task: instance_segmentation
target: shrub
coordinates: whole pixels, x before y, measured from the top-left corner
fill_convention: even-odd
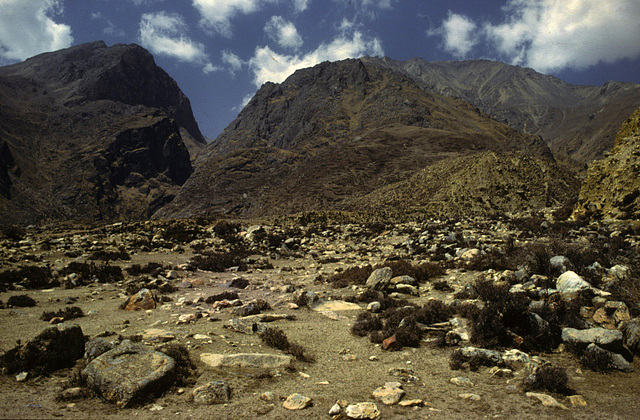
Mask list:
[[[7,305],[15,307],[32,307],[37,305],[36,301],[32,298],[27,295],[15,295],[8,298]]]
[[[567,394],[571,392],[571,390],[568,386],[568,376],[565,369],[557,367],[547,366],[542,366],[537,370],[535,374],[531,375],[523,381],[523,386],[526,391],[530,391],[541,390],[559,394]]]
[[[433,283],[433,288],[436,290],[446,292],[453,292],[454,290],[448,283],[446,280],[442,280]]]
[[[614,370],[613,359],[611,353],[607,351],[584,351],[580,358],[580,362],[582,367],[598,372],[608,372]]]
[[[196,370],[196,366],[190,358],[188,349],[184,345],[178,344],[169,344],[155,349],[164,353],[174,359],[176,363],[176,367],[173,374],[175,377],[174,384],[181,387],[194,385],[196,381],[194,374]]]
[[[16,284],[20,284],[29,289],[36,289],[49,287],[58,285],[58,283],[53,280],[51,272],[48,267],[30,266],[23,266],[14,270],[8,270],[0,273],[0,289],[5,289]]]
[[[246,271],[247,267],[246,263],[244,263],[239,255],[233,252],[207,252],[193,257],[190,262],[190,267],[197,269],[214,272],[222,272],[231,267],[238,267],[240,271]]]
[[[13,224],[15,225],[5,226],[0,229],[0,233],[6,238],[17,242],[25,238],[26,232],[23,226]]]
[[[120,247],[117,251],[110,251],[102,250],[94,252],[89,257],[90,260],[100,260],[106,262],[116,260],[130,260],[130,256],[124,247]]]
[[[351,333],[362,337],[367,335],[371,332],[381,330],[383,326],[382,320],[377,316],[368,312],[364,312],[359,314],[356,320],[351,329]]]
[[[275,348],[293,356],[298,360],[311,363],[315,361],[314,357],[308,353],[302,346],[294,343],[290,343],[285,333],[281,329],[268,327],[260,336],[263,343],[270,347]]]
[[[226,291],[219,294],[210,296],[205,299],[205,303],[211,304],[218,301],[227,300],[234,300],[239,298],[238,294],[235,292],[230,292]]]
[[[44,311],[39,319],[49,322],[52,318],[57,317],[62,317],[66,321],[72,319],[78,318],[84,316],[82,309],[76,306],[67,307],[56,312],[50,311]]]
[[[129,275],[136,276],[147,274],[155,276],[159,274],[164,270],[164,266],[162,264],[154,262],[148,262],[145,266],[141,266],[138,264],[133,264],[128,268],[126,270]]]
[[[332,284],[334,288],[341,288],[346,287],[350,285],[361,285],[366,283],[366,281],[373,271],[372,267],[369,265],[362,267],[351,267],[340,273],[338,273],[328,278],[327,281]]]
[[[76,285],[81,285],[93,281],[94,277],[99,283],[112,283],[124,280],[124,276],[120,267],[107,264],[99,265],[92,262],[90,263],[71,262],[63,269],[59,273],[62,277],[74,273],[76,273],[79,277]],[[67,284],[67,288],[72,285]]]
[[[197,239],[202,232],[200,226],[196,225],[191,225],[180,223],[174,223],[165,229],[162,236],[166,241],[181,244],[185,244]]]

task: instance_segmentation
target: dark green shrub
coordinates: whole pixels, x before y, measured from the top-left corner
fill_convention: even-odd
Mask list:
[[[372,267],[369,265],[362,267],[352,267],[347,269],[328,278],[327,282],[331,283],[334,288],[341,288],[346,287],[352,285],[361,285],[366,283],[366,281],[373,271]]]
[[[36,301],[32,298],[27,295],[15,295],[8,298],[7,305],[15,307],[32,307],[37,305]]]
[[[573,391],[568,386],[568,376],[565,369],[557,367],[547,366],[542,366],[537,370],[535,374],[531,375],[523,381],[523,384],[525,391],[535,391],[540,390],[560,394],[567,394]]]

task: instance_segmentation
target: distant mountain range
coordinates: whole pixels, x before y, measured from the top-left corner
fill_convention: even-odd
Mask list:
[[[369,210],[390,207],[438,207],[438,214],[496,214],[531,210],[563,203],[577,196],[579,185],[574,173],[610,149],[621,123],[640,105],[640,85],[611,82],[601,87],[568,85],[558,79],[518,67],[486,61],[428,63],[418,58],[405,62],[376,58],[352,59],[299,70],[281,84],[265,83],[233,122],[208,146],[198,128],[187,98],[147,51],[136,45],[107,45],[97,42],[42,55],[0,69],[0,219],[5,223],[57,220],[101,220],[219,216],[253,217],[313,210]],[[571,164],[573,171],[558,166],[558,161]]]

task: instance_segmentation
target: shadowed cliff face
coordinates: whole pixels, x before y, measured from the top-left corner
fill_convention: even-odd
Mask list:
[[[640,107],[622,124],[622,126],[616,137],[614,146],[607,157],[590,165],[581,189],[578,202],[574,214],[578,216],[587,216],[592,218],[640,220]]]
[[[174,201],[153,217],[191,217],[202,215],[229,214],[243,216],[260,216],[318,209],[340,209],[348,207],[348,200],[366,194],[379,187],[405,179],[416,171],[443,159],[491,150],[501,152],[520,152],[550,157],[550,151],[540,138],[522,134],[498,122],[463,101],[431,92],[408,77],[380,66],[368,65],[360,60],[345,60],[298,71],[281,84],[266,83],[240,114],[204,152],[194,172]]]
[[[4,223],[23,222],[27,223],[60,219],[99,220],[147,218],[160,207],[170,201],[192,172],[190,154],[204,147],[205,142],[192,114],[189,101],[170,77],[156,65],[150,53],[136,45],[116,45],[110,48],[100,41],[37,56],[20,63],[0,68],[0,153],[0,216]],[[181,132],[188,138],[188,149]]]

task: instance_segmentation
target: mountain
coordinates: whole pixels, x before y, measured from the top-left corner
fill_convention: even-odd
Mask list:
[[[156,65],[151,53],[136,45],[115,45],[109,48],[101,41],[36,56],[23,62],[0,68],[0,203],[0,219],[4,223],[24,222],[28,223],[62,219],[87,220],[134,219],[146,218],[173,198],[192,172],[190,151],[194,154],[206,144],[193,115],[189,101],[169,75]]]
[[[608,82],[601,86],[581,86],[568,84],[554,77],[541,74],[529,69],[486,60],[430,62],[417,58],[406,61],[399,61],[388,58],[364,58],[365,62],[388,67],[424,84],[431,91],[460,98],[520,132],[543,136],[556,158],[577,162],[584,166],[593,160],[602,158],[613,145],[616,132],[626,117],[640,105],[640,85],[631,83]]]
[[[551,157],[550,150],[539,137],[523,134],[490,118],[487,114],[459,99],[434,92],[412,78],[383,66],[360,60],[351,59],[333,63],[325,62],[314,67],[297,71],[281,84],[265,83],[230,126],[201,153],[193,174],[173,201],[153,215],[159,218],[190,217],[205,215],[260,216],[318,209],[342,209],[348,207],[348,201],[391,183],[403,180],[425,167],[445,158],[475,154],[483,151],[516,152]]]
[[[640,220],[640,108],[638,108],[622,125],[616,137],[614,146],[608,155],[603,159],[592,163],[588,170],[580,192],[574,215],[595,218]]]
[[[548,207],[558,207],[576,198],[580,184],[575,174],[548,159],[516,153],[485,152],[476,154],[442,160],[437,163],[419,171],[406,180],[391,184],[376,190],[356,200],[352,204],[353,208],[362,211],[383,211],[387,213],[400,212],[405,214],[416,213],[438,217],[496,216],[509,213],[514,214],[539,210]]]

